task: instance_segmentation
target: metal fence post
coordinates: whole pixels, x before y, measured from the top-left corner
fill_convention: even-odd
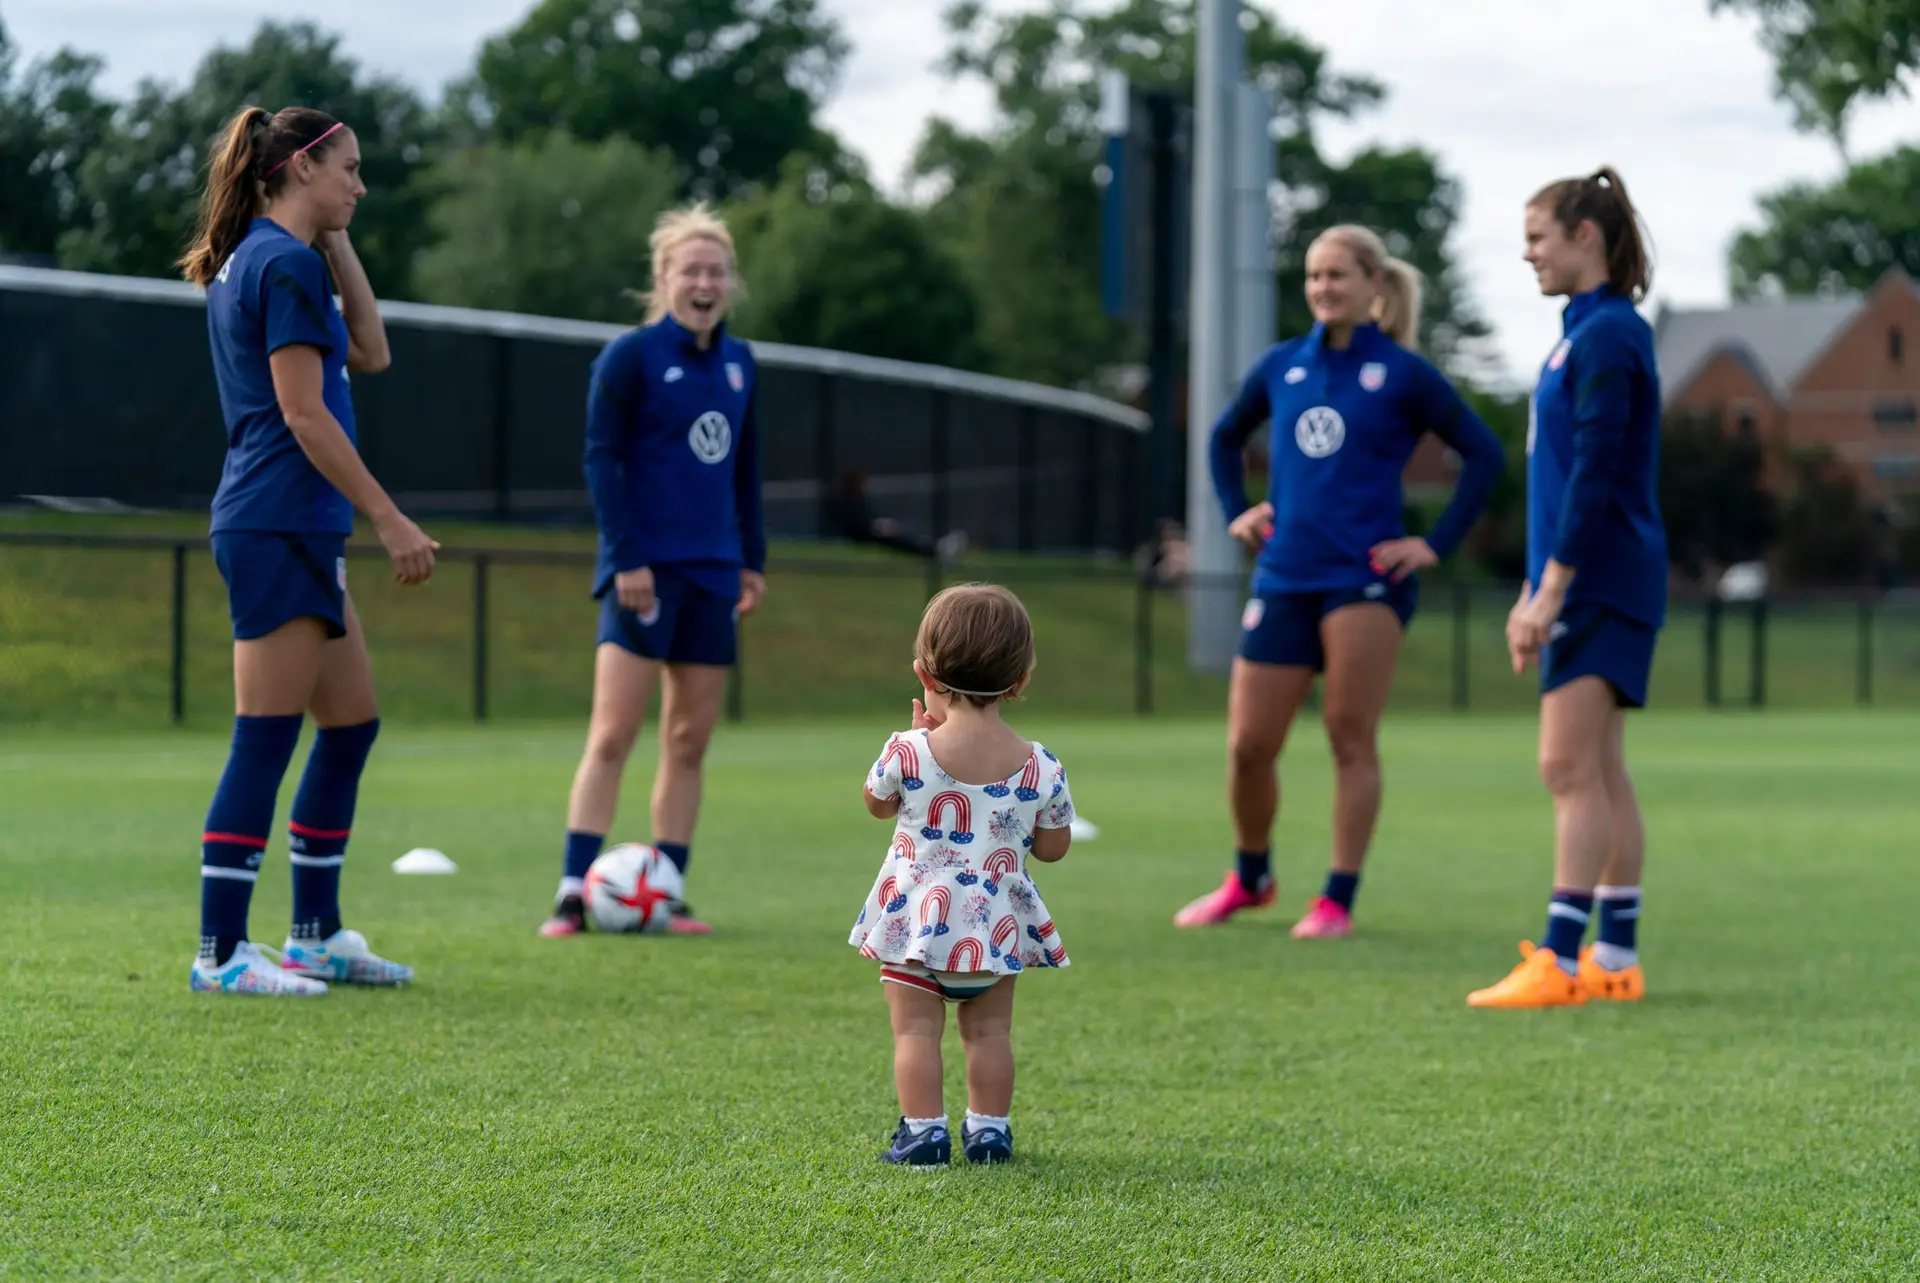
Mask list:
[[[1136,714],[1145,716],[1153,712],[1153,682],[1152,678],[1153,648],[1152,640],[1154,584],[1150,572],[1138,578],[1136,588]]]
[[[473,708],[475,721],[485,721],[488,715],[489,570],[491,561],[485,552],[476,555],[473,565],[473,654],[472,658],[473,678]]]
[[[1750,705],[1756,708],[1764,706],[1766,699],[1766,647],[1768,620],[1768,602],[1764,597],[1753,602],[1751,621],[1751,648]]]
[[[1722,608],[1720,598],[1711,595],[1706,602],[1703,633],[1704,645],[1704,701],[1708,707],[1719,707],[1721,703],[1720,677],[1721,673],[1720,654]]]
[[[1874,602],[1871,595],[1865,595],[1859,601],[1858,620],[1857,680],[1857,702],[1863,706],[1870,706],[1873,701],[1873,679],[1874,657],[1873,633],[1875,622]]]
[[[185,715],[186,587],[188,544],[178,541],[172,547],[170,692],[172,721],[176,726],[184,723]]]
[[[1470,633],[1471,611],[1471,594],[1466,583],[1456,579],[1453,584],[1453,706],[1458,712],[1470,709],[1471,638]]]

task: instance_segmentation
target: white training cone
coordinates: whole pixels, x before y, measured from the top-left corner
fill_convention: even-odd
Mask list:
[[[1082,818],[1077,816],[1071,821],[1070,830],[1073,839],[1080,841],[1089,841],[1097,838],[1099,831],[1097,827]]]
[[[395,860],[392,866],[396,874],[451,874],[457,871],[454,862],[441,851],[427,848],[416,848]]]

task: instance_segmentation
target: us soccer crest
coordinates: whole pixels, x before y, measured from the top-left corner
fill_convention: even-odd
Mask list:
[[[728,362],[725,368],[728,381],[732,389],[736,392],[742,391],[744,387],[744,373],[742,367],[737,363]]]
[[[1386,376],[1386,368],[1383,363],[1369,362],[1363,365],[1359,373],[1359,384],[1367,392],[1376,392],[1383,387]]]
[[[1553,351],[1548,361],[1548,369],[1556,371],[1563,366],[1571,348],[1571,340],[1563,338]]]

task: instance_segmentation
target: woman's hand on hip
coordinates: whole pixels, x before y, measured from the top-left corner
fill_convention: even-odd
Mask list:
[[[616,574],[614,584],[618,602],[622,608],[641,615],[650,614],[656,603],[655,579],[651,568],[645,566]]]
[[[1264,546],[1270,536],[1274,510],[1271,503],[1263,501],[1242,513],[1229,524],[1228,531],[1231,537],[1257,554]]]
[[[764,574],[755,571],[743,569],[740,576],[740,594],[737,605],[737,613],[742,616],[748,615],[757,610],[766,594],[766,580]]]

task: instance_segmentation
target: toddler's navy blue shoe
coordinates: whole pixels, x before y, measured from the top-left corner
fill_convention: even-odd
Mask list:
[[[902,1116],[889,1148],[881,1157],[890,1163],[914,1166],[949,1165],[951,1156],[951,1137],[945,1126],[934,1126],[917,1137]]]
[[[996,1126],[986,1125],[978,1128],[963,1127],[963,1151],[968,1162],[977,1164],[1006,1162],[1011,1160],[1013,1153],[1010,1129],[1004,1130]]]

